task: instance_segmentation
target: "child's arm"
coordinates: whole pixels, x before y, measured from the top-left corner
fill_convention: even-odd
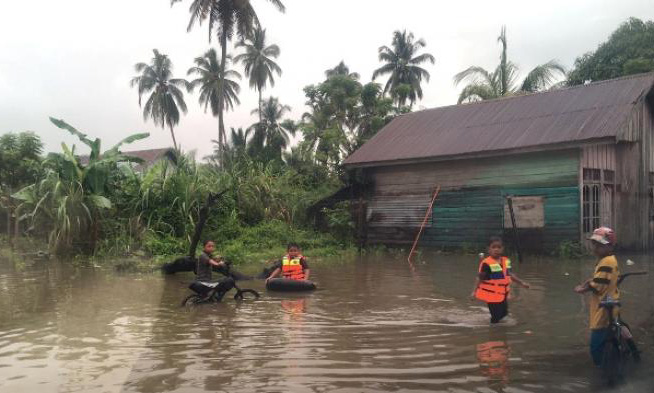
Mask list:
[[[588,279],[583,283],[579,285],[577,285],[574,289],[575,292],[579,294],[583,294],[586,292],[591,291],[590,283],[591,279]]]
[[[530,285],[524,281],[519,278],[518,276],[513,273],[509,273],[510,276],[512,280],[516,282],[524,288],[529,289],[530,287]]]
[[[302,257],[301,260],[301,265],[303,270],[304,276],[304,280],[309,280],[310,274],[310,269],[307,263],[306,257]]]
[[[266,282],[271,279],[277,277],[281,271],[281,267],[280,269],[279,267],[275,269],[266,280]]]
[[[475,299],[476,297],[476,291],[478,287],[482,280],[482,277],[481,277],[483,273],[479,273],[476,277],[472,292],[471,291],[470,297],[471,299]]]
[[[209,264],[216,267],[220,267],[225,266],[225,264],[222,257],[221,257],[217,259],[219,259],[219,261],[215,261],[214,259],[209,259]]]

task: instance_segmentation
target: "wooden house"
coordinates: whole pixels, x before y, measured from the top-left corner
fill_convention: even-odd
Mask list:
[[[550,249],[564,242],[582,242],[596,226],[609,226],[615,228],[621,248],[645,249],[654,245],[654,130],[654,74],[649,73],[556,90],[420,111],[397,117],[345,161],[346,168],[361,175],[370,182],[369,191],[362,197],[365,202],[366,234],[368,242],[390,244],[411,242],[422,222],[435,188],[440,185],[441,191],[429,216],[422,239],[423,244],[442,247],[480,246],[490,235],[503,233],[512,226],[507,207],[507,197],[513,200],[517,228],[523,242],[535,249]]]

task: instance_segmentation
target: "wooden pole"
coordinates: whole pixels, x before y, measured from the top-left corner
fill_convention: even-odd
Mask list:
[[[199,214],[199,218],[196,224],[195,230],[192,238],[190,243],[189,252],[189,256],[192,260],[195,256],[195,252],[198,244],[205,224],[209,216],[209,211],[219,198],[229,190],[226,189],[216,194],[209,193],[206,200],[205,205],[200,209]]]
[[[413,267],[411,260],[420,238],[425,225],[427,221],[432,210],[433,205],[440,191],[440,184],[434,193],[424,218],[417,235],[414,241],[410,252],[408,256],[408,260],[409,264]]]
[[[512,197],[508,195],[507,199],[507,203],[509,208],[510,216],[512,224],[514,241],[518,257],[518,262],[522,261],[521,249],[520,248],[519,236],[513,207]]]

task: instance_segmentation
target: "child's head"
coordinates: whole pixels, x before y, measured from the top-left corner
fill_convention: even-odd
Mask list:
[[[599,257],[604,257],[613,254],[613,250],[615,246],[616,242],[616,237],[615,233],[611,228],[605,227],[601,227],[594,230],[590,238],[593,254]]]
[[[497,236],[492,236],[489,238],[488,245],[488,254],[492,257],[497,258],[502,256],[504,250],[503,245],[503,241],[501,237]]]
[[[206,253],[210,254],[210,253],[214,252],[215,248],[215,243],[211,240],[206,240],[203,244],[203,249]]]
[[[290,258],[291,257],[295,257],[299,255],[300,253],[300,248],[298,244],[294,242],[290,242],[287,246],[287,252]]]

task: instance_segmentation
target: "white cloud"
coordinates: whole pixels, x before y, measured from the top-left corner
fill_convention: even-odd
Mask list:
[[[292,116],[297,118],[305,111],[302,87],[322,80],[324,71],[343,60],[367,82],[378,65],[377,47],[389,44],[393,30],[405,28],[427,41],[427,50],[436,57],[436,64],[429,67],[431,82],[424,87],[425,96],[420,106],[429,107],[453,104],[459,91],[452,84],[453,74],[473,64],[491,68],[498,63],[499,49],[496,40],[501,24],[507,24],[510,57],[525,70],[555,57],[569,67],[576,56],[593,49],[628,16],[654,20],[654,8],[649,0],[611,1],[552,1],[544,8],[522,1],[472,1],[458,2],[407,0],[400,2],[388,0],[365,1],[339,0],[328,1],[286,0],[287,14],[280,14],[266,1],[253,0],[271,41],[280,45],[282,53],[278,61],[284,72],[274,87],[264,92],[265,96],[272,94],[293,108]],[[171,145],[169,133],[143,121],[134,90],[129,87],[134,63],[151,59],[153,47],[171,56],[177,76],[184,76],[195,58],[208,48],[206,24],[186,33],[189,0],[170,7],[168,0],[116,0],[109,2],[82,0],[36,0],[28,2],[1,2],[0,7],[0,103],[0,132],[32,129],[44,138],[47,150],[58,150],[60,142],[75,143],[74,139],[48,122],[47,116],[60,117],[90,134],[100,136],[108,146],[135,131],[150,131],[153,137],[135,144],[136,149]],[[184,149],[197,149],[199,157],[211,152],[210,140],[217,137],[217,121],[197,104],[197,95],[188,95],[189,112],[175,132]],[[243,80],[240,107],[226,115],[226,126],[248,126],[254,120],[249,111],[256,106],[257,95]]]

